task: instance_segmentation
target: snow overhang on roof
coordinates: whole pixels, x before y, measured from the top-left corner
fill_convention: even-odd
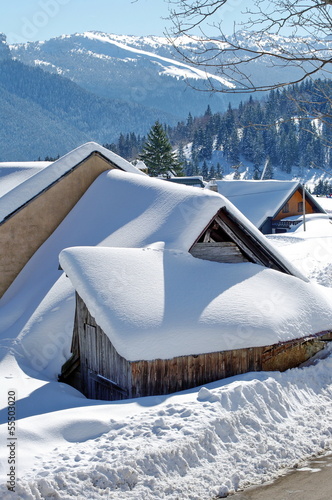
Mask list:
[[[34,175],[15,187],[0,198],[0,222],[17,210],[72,170],[93,154],[99,154],[116,167],[124,171],[141,175],[146,175],[131,164],[131,163],[95,142],[89,142],[79,147],[46,166]]]
[[[80,247],[65,249],[60,255],[61,265],[98,324],[107,335],[119,354],[130,361],[159,359],[169,359],[173,357],[268,345],[310,335],[331,328],[332,306],[330,290],[311,283],[306,283],[291,276],[250,263],[234,264],[223,264],[196,259],[188,253],[174,250],[166,250],[161,244],[141,249],[90,247]]]

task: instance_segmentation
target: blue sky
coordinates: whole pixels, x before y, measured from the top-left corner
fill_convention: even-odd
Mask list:
[[[15,0],[1,5],[0,10],[0,31],[6,34],[9,42],[39,40],[44,40],[62,34],[70,34],[84,31],[95,30],[118,34],[131,34],[135,35],[162,34],[167,22],[161,18],[168,16],[168,4],[163,0],[31,0]]]
[[[135,35],[162,35],[167,25],[168,8],[170,4],[165,0],[19,0],[13,0],[0,5],[0,32],[7,34],[8,43],[44,40],[63,34],[69,34],[92,30],[103,31],[109,33]],[[232,25],[232,21],[250,0],[230,0],[224,15],[229,25]]]

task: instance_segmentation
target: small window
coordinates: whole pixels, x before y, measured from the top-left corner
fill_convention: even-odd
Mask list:
[[[298,205],[298,212],[302,213],[303,211],[303,202],[299,202]]]
[[[289,203],[286,203],[283,208],[282,211],[282,213],[289,213]]]

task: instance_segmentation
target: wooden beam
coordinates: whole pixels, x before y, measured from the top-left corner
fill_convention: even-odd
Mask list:
[[[211,231],[212,230],[208,229],[205,234],[204,236],[204,240],[202,241],[206,242],[210,242],[211,241],[210,238]]]
[[[247,255],[251,256],[253,262],[260,264],[266,267],[270,268],[292,275],[292,272],[266,247],[238,220],[224,207],[218,212],[218,218],[224,222],[223,228],[226,232],[226,229],[235,236],[238,244],[242,251],[244,251]]]
[[[263,263],[257,256],[242,239],[236,233],[233,228],[232,228],[218,215],[215,219],[219,225],[224,231],[237,245],[241,250],[247,257],[247,260],[253,262],[257,264],[263,265]]]
[[[225,263],[234,263],[249,262],[242,253],[236,244],[232,242],[209,242],[205,243],[203,242],[201,243],[197,243],[191,248],[190,252],[194,257],[206,260]]]
[[[97,373],[90,369],[88,370],[89,376],[89,377],[96,381],[96,382],[101,384],[107,387],[117,391],[127,397],[128,397],[128,390],[121,387],[113,381],[104,376]]]
[[[79,368],[80,364],[80,358],[79,354],[75,353],[63,364],[61,371],[61,375],[59,377],[59,381],[63,381],[65,382],[68,377],[77,369]]]

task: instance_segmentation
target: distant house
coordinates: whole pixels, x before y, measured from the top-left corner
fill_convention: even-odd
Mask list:
[[[305,206],[305,214],[325,214],[326,212],[312,196],[305,189],[305,199],[303,199],[303,187],[298,181],[260,180],[219,180],[216,181],[218,192],[227,198],[264,234],[270,234],[276,232],[286,232],[294,225],[299,223],[299,219],[293,221],[290,217],[303,215],[303,209]]]
[[[71,384],[90,398],[110,400],[169,393],[190,388],[229,376],[253,370],[284,369],[297,365],[321,349],[330,335],[332,307],[323,293],[312,286],[228,200],[213,192],[169,183],[162,180],[128,174],[124,176],[113,170],[98,180],[109,193],[105,208],[110,215],[109,234],[104,247],[75,247],[63,250],[60,255],[60,264],[76,290],[76,309],[71,358],[63,365],[60,380]]]
[[[172,182],[185,185],[198,187],[203,188],[205,187],[206,183],[204,183],[203,178],[202,176],[186,176],[188,177],[182,176],[184,177],[171,177],[165,180]]]
[[[2,176],[4,180],[0,201],[0,298],[34,253],[46,240],[72,209],[88,188],[101,173],[112,169],[144,175],[130,163],[96,143],[91,142],[83,145],[53,162],[36,162],[24,164],[2,164]]]
[[[31,177],[52,163],[51,161],[35,161],[31,162],[0,162],[0,197],[4,196],[7,193],[22,183],[30,177]]]
[[[136,162],[133,162],[134,165],[137,169],[146,174],[148,174],[148,168],[146,164],[141,160],[137,160]]]

